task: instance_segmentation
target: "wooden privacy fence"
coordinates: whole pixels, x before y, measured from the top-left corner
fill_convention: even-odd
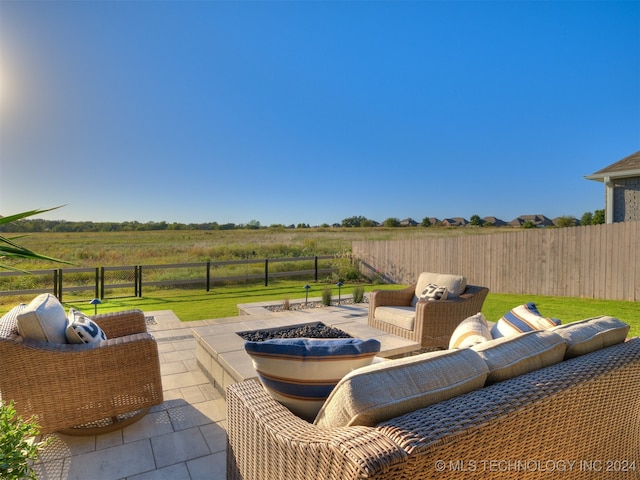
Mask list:
[[[412,284],[421,271],[426,271],[466,275],[469,283],[490,287],[490,292],[640,301],[640,221],[578,227],[533,229],[490,235],[481,235],[413,240],[353,241],[353,257],[359,260],[363,272],[368,275],[377,275],[393,283]]]

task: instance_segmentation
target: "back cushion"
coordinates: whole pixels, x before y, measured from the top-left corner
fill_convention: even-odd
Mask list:
[[[479,354],[486,363],[490,372],[487,379],[487,384],[503,381],[562,361],[564,357],[567,345],[560,335],[547,330],[529,332],[516,336],[499,338],[470,347]]]
[[[412,306],[415,306],[426,287],[431,284],[441,287],[446,287],[447,298],[454,298],[464,293],[467,283],[466,277],[458,275],[445,274],[426,272],[422,272],[419,277],[416,286],[414,296],[412,302]]]
[[[630,328],[627,324],[615,318],[608,316],[601,316],[554,327],[551,331],[561,336],[568,343],[568,347],[564,358],[571,358],[623,342],[625,340]]]
[[[36,296],[17,316],[18,322],[18,330],[20,335],[26,338],[42,341],[56,343],[67,343],[66,333],[67,317],[63,307],[57,298],[53,295],[47,293]]]
[[[315,424],[324,428],[358,425],[373,426],[381,422],[482,387],[488,374],[487,366],[477,353],[470,349],[461,349],[432,352],[363,367],[348,374],[338,383],[316,417]]]
[[[295,338],[293,339],[276,339],[259,342],[245,342],[245,349],[251,357],[259,379],[269,394],[298,416],[308,421],[313,420],[331,391],[343,376],[352,370],[370,364],[380,349],[380,341],[373,339],[366,340],[356,339],[323,339]]]

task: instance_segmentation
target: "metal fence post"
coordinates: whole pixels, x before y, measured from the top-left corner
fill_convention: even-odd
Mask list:
[[[315,266],[315,282],[319,281],[318,280],[318,256],[315,256],[315,262],[314,260]]]
[[[142,265],[138,266],[138,279],[139,286],[138,291],[138,295],[141,299],[142,295]]]
[[[62,276],[63,278],[63,273],[62,269],[58,269],[58,300],[59,300],[61,304],[63,300],[63,281]]]
[[[95,272],[95,293],[94,298],[98,298],[99,296],[99,286],[100,280],[99,267],[96,267]]]
[[[206,291],[209,292],[210,290],[210,274],[211,262],[209,261],[207,261],[206,266]]]
[[[105,293],[105,267],[100,267],[100,294],[99,298],[104,301]]]
[[[265,261],[265,284],[264,282],[265,287],[268,286],[268,258],[266,258]]]

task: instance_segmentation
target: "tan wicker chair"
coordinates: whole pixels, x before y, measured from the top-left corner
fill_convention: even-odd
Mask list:
[[[489,290],[485,287],[468,285],[465,290],[459,297],[452,299],[432,301],[424,300],[417,302],[415,309],[415,319],[413,331],[377,319],[375,315],[376,308],[382,306],[397,306],[410,307],[415,293],[416,283],[402,290],[379,290],[371,292],[369,298],[369,309],[368,324],[373,327],[420,343],[424,347],[448,348],[450,337],[459,323],[466,318],[480,312]]]
[[[154,338],[147,332],[144,314],[140,309],[92,316],[106,334],[108,341],[91,344],[55,344],[25,339],[16,335],[0,338],[0,394],[3,401],[13,400],[18,414],[25,418],[36,416],[41,433],[61,432],[69,434],[95,434],[118,429],[135,421],[147,412],[151,406],[162,403],[163,397],[157,344]]]

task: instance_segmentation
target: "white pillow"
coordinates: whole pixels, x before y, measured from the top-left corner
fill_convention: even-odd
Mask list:
[[[86,343],[93,343],[107,340],[106,335],[98,325],[97,323],[83,313],[73,308],[70,308],[68,318],[68,325],[66,329],[66,337],[69,343],[75,344]]]
[[[492,339],[491,332],[486,319],[481,312],[468,318],[467,318],[458,325],[451,336],[449,344],[449,349],[464,348],[479,344]]]
[[[20,335],[26,338],[47,342],[60,343],[67,343],[65,332],[67,325],[67,319],[63,306],[55,296],[47,293],[36,296],[17,316],[18,322],[18,330]]]

